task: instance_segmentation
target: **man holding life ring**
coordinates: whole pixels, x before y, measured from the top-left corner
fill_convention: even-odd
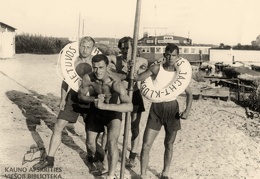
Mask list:
[[[131,134],[132,132],[131,141],[131,149],[129,155],[129,157],[126,163],[126,167],[134,167],[136,164],[135,159],[137,155],[137,151],[140,139],[139,130],[140,121],[142,112],[146,111],[145,110],[143,99],[140,90],[138,86],[138,83],[134,83],[134,90],[132,100],[133,106],[134,104],[134,109],[132,113],[131,114]],[[109,57],[111,63],[114,64],[115,68],[115,72],[120,78],[123,82],[126,88],[128,88],[127,76],[129,75],[129,62],[131,59],[132,47],[132,43],[133,41],[131,37],[124,37],[119,40],[118,44],[118,48],[119,48],[121,52],[121,56],[108,56],[108,59]],[[148,66],[148,62],[146,58],[136,57],[136,69],[138,73],[142,72],[146,70]]]
[[[190,112],[193,98],[189,85],[185,90],[187,96],[186,103],[186,109],[179,115],[179,107],[176,98],[164,102],[152,103],[150,109],[148,119],[143,138],[143,141],[141,153],[141,178],[145,178],[148,165],[149,157],[149,153],[153,143],[160,130],[163,125],[165,129],[165,136],[164,145],[165,149],[164,154],[164,164],[162,173],[160,178],[167,179],[170,177],[168,175],[173,153],[173,144],[175,140],[178,131],[181,127],[180,122],[180,118],[187,119],[189,112]],[[174,44],[167,44],[165,51],[163,63],[151,65],[146,71],[140,74],[135,74],[135,79],[138,81],[142,81],[151,76],[154,82],[154,83],[158,83],[161,88],[164,82],[166,84],[172,79],[165,77],[176,72],[175,64],[179,56],[179,48]]]
[[[126,90],[121,81],[112,79],[109,74],[108,69],[109,60],[106,56],[102,54],[98,54],[92,58],[92,62],[93,72],[89,74],[84,75],[81,85],[79,89],[78,96],[81,101],[92,104],[90,108],[91,112],[87,118],[87,124],[86,128],[87,134],[87,154],[89,158],[94,157],[96,150],[96,139],[99,133],[104,131],[104,126],[108,127],[107,128],[107,138],[108,160],[108,174],[107,178],[114,178],[114,176],[119,155],[118,152],[118,139],[120,132],[122,116],[121,113],[124,112],[130,112],[133,110],[133,106],[129,97]],[[91,91],[90,95],[88,97],[87,94]]]
[[[64,81],[62,81],[61,90],[61,97],[59,107],[60,107],[60,111],[58,115],[57,120],[54,127],[49,146],[49,150],[48,154],[44,160],[34,165],[33,168],[38,169],[43,169],[47,167],[54,167],[54,156],[61,142],[62,131],[68,123],[75,123],[77,120],[80,114],[85,118],[88,110],[89,106],[85,104],[79,102],[78,97],[78,93],[73,90],[69,88],[68,84]],[[92,57],[91,53],[95,46],[95,40],[91,37],[87,36],[87,37],[82,38],[79,44],[79,57],[75,61],[75,69],[79,76],[83,77],[83,75],[92,71],[91,62]]]

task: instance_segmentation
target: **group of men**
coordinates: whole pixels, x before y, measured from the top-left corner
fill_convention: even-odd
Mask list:
[[[60,111],[53,132],[50,142],[48,154],[44,160],[34,165],[34,168],[41,169],[54,166],[54,156],[61,142],[62,131],[68,123],[75,123],[81,114],[84,118],[86,126],[86,142],[87,154],[86,158],[87,162],[93,163],[97,160],[96,153],[97,136],[103,132],[105,141],[103,146],[107,160],[107,166],[105,166],[105,171],[100,172],[101,175],[105,174],[109,178],[114,178],[119,155],[118,154],[118,138],[120,133],[122,118],[122,114],[126,112],[131,112],[131,150],[126,163],[126,167],[134,167],[136,163],[135,159],[138,153],[139,137],[139,128],[142,111],[145,111],[144,103],[138,86],[138,81],[142,81],[151,76],[154,79],[164,75],[159,75],[164,71],[172,72],[176,71],[174,66],[175,62],[179,57],[179,50],[177,46],[173,44],[167,44],[164,55],[165,63],[152,65],[148,67],[148,63],[146,59],[140,57],[136,57],[137,68],[136,70],[133,96],[132,101],[127,92],[128,81],[132,46],[132,38],[126,37],[119,40],[118,45],[121,52],[121,56],[107,56],[100,54],[92,56],[91,53],[95,46],[95,40],[88,36],[82,38],[79,45],[79,57],[75,62],[75,67],[81,64],[88,63],[92,68],[92,72],[85,74],[81,69],[82,81],[78,92],[71,90],[65,81],[62,81],[60,107]],[[180,114],[178,103],[176,99],[170,101],[158,103],[152,103],[149,113],[143,139],[141,154],[141,178],[146,178],[146,171],[148,166],[149,154],[152,145],[162,126],[165,126],[165,137],[164,144],[165,148],[164,159],[164,164],[161,178],[167,179],[171,162],[173,151],[173,145],[177,132],[180,128],[180,118],[186,119],[190,111],[192,103],[192,93],[188,86],[184,92],[187,94],[186,109]],[[166,79],[157,79],[161,81]],[[113,70],[110,66],[114,66]]]

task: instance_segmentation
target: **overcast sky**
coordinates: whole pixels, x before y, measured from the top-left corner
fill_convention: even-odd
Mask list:
[[[260,33],[260,0],[142,0],[141,18],[140,22],[139,37],[142,37],[144,31],[149,31],[158,35],[168,34],[185,37],[189,37],[196,43],[218,44],[223,43],[226,45],[235,45],[240,42],[243,45],[250,44]],[[136,6],[136,0],[35,0],[0,0],[0,21],[16,28],[17,34],[26,33],[57,37],[76,37],[78,33],[79,19],[79,14],[81,14],[81,34],[84,19],[84,34],[96,37],[114,37],[119,38],[126,35],[133,36],[134,25]]]

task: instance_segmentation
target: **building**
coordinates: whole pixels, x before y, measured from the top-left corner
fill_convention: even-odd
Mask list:
[[[118,41],[119,40],[115,38],[103,37],[96,37],[94,38],[97,44],[102,44],[106,45],[110,47],[117,48]]]
[[[210,48],[210,59],[208,59],[212,62],[222,62],[226,64],[233,64],[237,62],[248,63],[255,63],[260,64],[260,50],[235,50],[231,48],[229,49],[216,49],[212,48],[211,50]]]
[[[190,61],[191,64],[199,64],[203,62],[204,61],[209,61],[209,50],[213,45],[192,44],[192,39],[176,36],[171,35],[155,36],[148,36],[146,33],[143,38],[139,40],[138,41],[138,52],[140,56],[145,58],[148,59],[149,63],[151,63],[157,59],[162,58],[165,51],[165,46],[166,48],[167,43],[172,43],[176,44],[179,48],[179,50],[180,56]]]
[[[0,22],[0,59],[11,58],[15,55],[15,30],[17,30],[13,27],[4,23]]]

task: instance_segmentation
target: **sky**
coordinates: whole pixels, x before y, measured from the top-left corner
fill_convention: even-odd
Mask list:
[[[260,34],[260,0],[141,0],[141,9],[139,33],[138,37],[142,39],[144,31],[148,31],[150,35],[163,35],[167,34],[172,35],[191,38],[193,43],[218,45],[223,42],[226,45],[236,45],[239,43],[243,45],[250,45],[253,40]],[[16,34],[26,33],[46,36],[59,37],[77,37],[80,28],[80,35],[89,35],[93,37],[105,37],[120,38],[124,36],[133,36],[137,0],[36,0],[0,0],[0,22],[2,22],[16,28]]]

